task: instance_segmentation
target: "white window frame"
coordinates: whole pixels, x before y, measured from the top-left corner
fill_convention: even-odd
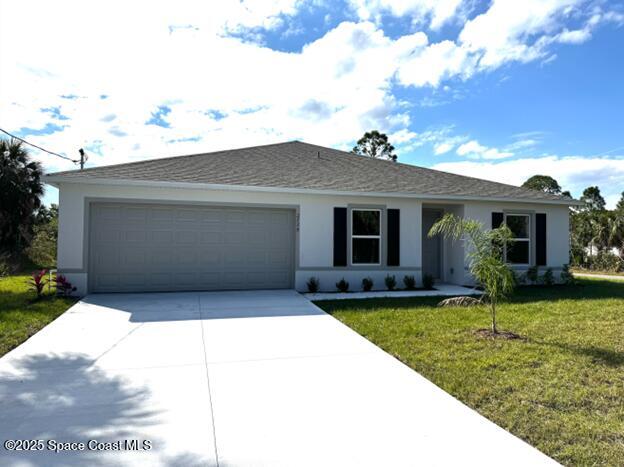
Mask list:
[[[354,266],[380,266],[382,260],[381,256],[382,250],[382,209],[366,208],[351,208],[351,228],[350,263]],[[355,211],[378,212],[379,214],[379,235],[355,235],[353,227],[354,215]],[[379,262],[375,263],[358,263],[354,262],[354,239],[378,239],[378,254]]]
[[[510,242],[528,242],[528,263],[511,263],[507,261],[507,243],[505,244],[504,255],[505,263],[506,263],[512,266],[530,266],[531,262],[532,253],[531,246],[531,231],[532,227],[531,222],[531,215],[527,213],[504,213],[504,221],[507,226],[507,217],[527,217],[527,237],[514,237]]]

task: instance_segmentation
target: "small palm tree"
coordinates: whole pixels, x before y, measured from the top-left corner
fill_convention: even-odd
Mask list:
[[[504,224],[496,229],[485,230],[480,222],[470,219],[464,219],[448,213],[433,225],[429,232],[429,236],[441,235],[452,240],[461,240],[465,243],[468,253],[470,272],[478,283],[483,287],[485,296],[491,316],[491,330],[493,334],[498,334],[496,315],[496,305],[513,291],[515,284],[513,273],[503,259],[503,250],[507,241],[513,238],[512,231]]]

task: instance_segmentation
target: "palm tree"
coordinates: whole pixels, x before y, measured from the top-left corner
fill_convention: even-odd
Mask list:
[[[478,221],[457,217],[449,212],[433,225],[429,232],[429,236],[442,235],[447,238],[464,241],[468,255],[470,272],[477,282],[483,287],[491,317],[491,330],[494,335],[498,334],[496,315],[496,308],[498,303],[513,291],[515,283],[513,272],[503,260],[503,252],[506,242],[512,239],[513,235],[510,229],[504,224],[500,227],[486,231]]]
[[[608,234],[607,236],[608,246],[617,248],[619,256],[621,257],[623,253],[624,239],[624,217],[617,211],[613,211],[607,220],[607,230]]]
[[[29,154],[20,141],[0,139],[0,252],[19,253],[27,246],[32,233],[32,226],[35,212],[41,205],[40,198],[43,194],[43,184],[41,180],[43,171],[40,163],[31,159]]]

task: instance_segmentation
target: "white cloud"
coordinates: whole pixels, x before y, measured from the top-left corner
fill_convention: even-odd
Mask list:
[[[91,153],[91,163],[101,164],[294,139],[347,148],[365,131],[375,128],[390,133],[405,151],[430,143],[435,154],[446,154],[467,141],[465,137],[453,136],[448,129],[411,132],[409,109],[393,96],[393,85],[440,87],[451,78],[469,79],[473,74],[515,60],[526,61],[540,55],[551,43],[571,40],[562,19],[572,14],[565,8],[576,2],[551,0],[519,2],[495,0],[487,11],[467,23],[458,39],[431,43],[425,33],[417,32],[393,38],[386,35],[380,24],[343,22],[294,53],[280,52],[232,35],[250,38],[266,29],[288,28],[300,9],[314,4],[314,0],[222,1],[217,9],[209,3],[187,0],[175,2],[117,1],[74,2],[69,0],[50,2],[0,0],[0,84],[0,123],[9,130],[40,129],[53,122],[64,127],[60,132],[27,138],[34,142],[74,157],[81,146]],[[458,0],[392,2],[381,0],[360,2],[373,16],[381,12],[429,20],[432,28],[460,18],[467,7]],[[508,157],[513,150],[484,147],[465,155],[482,159]],[[594,8],[584,27],[590,31],[604,21],[618,21],[611,13]],[[163,118],[170,127],[145,124],[160,105],[171,109]],[[40,155],[50,169],[70,168],[65,162]],[[66,120],[54,120],[43,108],[57,108]],[[15,18],[29,18],[28,28]]]
[[[448,142],[442,142],[434,145],[434,154],[437,155],[441,155],[447,153],[453,149],[454,145]]]
[[[459,156],[465,156],[474,159],[486,159],[490,160],[508,158],[514,155],[512,151],[501,151],[496,148],[493,148],[482,145],[477,140],[472,140],[459,146],[456,152]]]
[[[386,13],[398,17],[408,16],[412,18],[412,22],[418,25],[425,23],[429,20],[429,25],[431,29],[438,29],[457,15],[461,10],[462,0],[350,0],[351,5],[361,19],[378,21],[382,14]]]
[[[458,46],[452,41],[446,40],[441,42],[432,44],[414,54],[400,66],[397,77],[400,83],[406,86],[410,85],[420,87],[427,85],[437,87],[442,80],[457,76],[467,79],[474,73],[478,58],[476,55],[472,55],[464,48]]]
[[[591,38],[591,32],[589,28],[582,28],[584,29],[572,30],[568,30],[566,29],[560,33],[556,35],[556,40],[561,43],[568,44],[580,44],[585,42]]]
[[[549,175],[557,180],[564,190],[570,190],[574,196],[579,196],[585,188],[589,186],[598,185],[612,208],[619,198],[624,184],[624,158],[607,157],[591,158],[580,156],[547,156],[538,158],[523,158],[499,162],[483,161],[468,161],[439,163],[433,166],[434,169],[465,175],[492,180],[519,186],[530,177],[537,174]]]
[[[389,132],[409,125],[409,118],[389,92],[389,85],[402,56],[427,42],[423,33],[417,33],[392,40],[372,23],[342,23],[319,39],[305,46],[300,53],[279,52],[215,33],[215,28],[182,28],[170,32],[166,21],[145,19],[140,26],[148,37],[137,37],[136,25],[128,22],[115,25],[112,39],[109,19],[118,12],[114,11],[96,21],[94,17],[89,31],[76,30],[74,34],[85,37],[79,41],[65,32],[72,27],[43,19],[59,15],[60,4],[55,4],[55,10],[44,11],[28,31],[16,26],[14,21],[2,20],[0,49],[4,64],[0,69],[0,120],[8,129],[43,128],[51,117],[38,109],[55,106],[67,118],[65,131],[28,138],[53,150],[74,153],[80,147],[90,148],[99,147],[100,157],[92,153],[92,162],[99,164],[292,139],[303,139],[336,146],[345,145],[372,127]],[[172,111],[163,118],[171,124],[169,128],[145,124],[157,107],[167,105]],[[15,11],[3,8],[3,18],[19,16],[19,5]],[[34,65],[50,73],[43,77],[29,70]],[[11,37],[13,47],[6,47],[4,37]],[[74,99],[61,98],[69,93],[80,97]],[[187,139],[198,136],[203,139],[197,141]]]
[[[561,27],[559,23],[563,17],[570,16],[571,8],[582,2],[579,0],[524,0],[520,2],[515,0],[494,0],[491,6],[486,12],[467,22],[459,36],[460,44],[472,52],[482,52],[480,66],[484,68],[495,68],[509,61],[529,62],[544,55],[542,39],[552,32]]]

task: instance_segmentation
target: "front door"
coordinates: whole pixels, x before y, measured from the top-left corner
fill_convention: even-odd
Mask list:
[[[422,265],[423,275],[428,274],[437,279],[441,279],[441,269],[440,265],[442,252],[441,247],[441,236],[429,237],[428,235],[429,231],[434,224],[442,215],[442,211],[431,209],[422,209]]]

